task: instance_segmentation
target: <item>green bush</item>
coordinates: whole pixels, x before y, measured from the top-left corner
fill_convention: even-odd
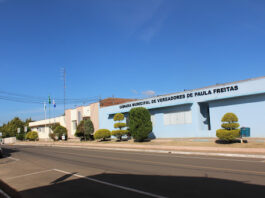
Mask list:
[[[122,138],[122,136],[127,135],[128,135],[128,132],[130,131],[126,130],[113,130],[111,133],[112,136],[114,136],[119,140],[123,139]]]
[[[50,126],[50,127],[53,132],[55,130],[57,126],[62,126],[58,123],[55,123]]]
[[[222,120],[220,121],[225,122],[231,123],[234,122],[238,122],[238,117],[233,113],[226,113],[222,118]]]
[[[94,138],[96,139],[100,139],[104,141],[105,140],[107,139],[105,138],[110,138],[111,136],[111,132],[107,129],[101,129],[97,130],[94,134]]]
[[[115,136],[120,142],[122,140],[122,136],[127,135],[128,133],[128,131],[126,130],[122,130],[125,126],[126,128],[126,123],[119,122],[125,119],[124,118],[124,114],[120,113],[116,113],[118,114],[115,114],[114,119],[113,117],[114,121],[120,121],[116,123],[114,123],[114,128],[119,128],[119,130],[113,130],[111,134],[113,135],[111,136]]]
[[[53,132],[49,134],[49,137],[53,140],[55,141],[59,139],[58,138]]]
[[[224,123],[220,126],[222,126],[222,128],[229,130],[233,130],[238,128],[240,126],[239,123]]]
[[[240,129],[232,130],[218,129],[216,132],[216,136],[220,139],[226,141],[230,141],[234,140],[240,136]]]
[[[143,141],[148,138],[148,136],[152,131],[152,127],[151,116],[149,112],[146,108],[140,107],[136,107],[138,108],[132,108],[129,113],[129,124],[130,132],[135,141]]]
[[[222,118],[221,122],[222,121],[223,122],[221,126],[222,126],[223,129],[218,129],[216,132],[216,136],[221,140],[228,141],[232,141],[239,137],[240,137],[240,129],[237,128],[240,126],[238,122],[238,117],[233,113],[226,113]]]
[[[115,123],[114,126],[114,128],[119,128],[120,130],[125,127],[126,127],[126,123]]]
[[[75,136],[82,138],[85,140],[90,139],[88,140],[92,140],[94,139],[93,137],[94,129],[93,122],[89,119],[85,119],[87,120],[82,120],[77,127],[77,129],[75,133]]]
[[[27,140],[34,141],[38,140],[38,133],[35,131],[31,131],[27,133],[25,137]]]
[[[54,139],[62,140],[62,136],[65,135],[66,140],[67,138],[67,129],[64,127],[60,125],[58,126],[54,129],[53,133],[57,138]]]
[[[124,114],[120,113],[118,113],[114,115],[114,121],[120,121],[124,120]]]

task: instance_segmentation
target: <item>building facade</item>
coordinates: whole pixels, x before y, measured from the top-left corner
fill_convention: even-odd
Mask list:
[[[62,126],[66,127],[66,123],[63,115],[58,117],[47,119],[41,120],[29,123],[29,127],[30,127],[32,131],[34,131],[38,132],[39,139],[47,140],[50,139],[49,134],[49,133],[53,131],[50,129],[52,128],[48,127],[55,123],[59,123]]]
[[[99,126],[98,116],[99,102],[98,102],[85,106],[80,106],[76,108],[73,109],[69,109],[65,110],[65,114],[66,115],[53,118],[38,121],[32,122],[29,123],[29,128],[30,126],[32,131],[37,131],[39,136],[39,139],[46,140],[50,139],[48,134],[52,132],[50,128],[50,126],[56,123],[57,123],[66,128],[67,130],[67,137],[71,139],[76,138],[74,135],[76,131],[76,129],[78,125],[83,119],[90,118],[93,123],[95,131],[96,130],[98,130]]]
[[[76,138],[74,134],[75,134],[78,125],[83,119],[87,119],[88,118],[93,122],[94,128],[95,131],[99,129],[99,122],[98,117],[99,107],[99,103],[97,102],[98,103],[93,103],[87,106],[82,106],[72,109],[67,109],[65,112],[65,116],[66,126],[68,134],[68,138]]]
[[[100,101],[86,106],[81,106],[71,109],[69,109],[65,110],[65,112],[64,116],[61,116],[53,118],[30,122],[29,125],[30,126],[32,131],[37,131],[39,136],[39,139],[44,140],[49,140],[49,134],[53,132],[52,131],[50,127],[51,126],[56,123],[60,124],[62,126],[66,127],[67,131],[67,134],[68,138],[73,139],[78,138],[74,136],[78,125],[81,121],[88,118],[93,122],[94,130],[95,131],[99,129],[99,111],[100,107],[105,107],[113,105],[121,104],[127,102],[132,101],[135,99],[113,98],[107,98],[105,99]]]
[[[217,129],[221,128],[221,119],[224,114],[230,112],[235,113],[239,119],[239,123],[241,127],[250,127],[251,131],[251,137],[265,137],[264,116],[265,118],[265,77],[261,77],[259,78],[251,79],[230,83],[220,84],[203,88],[154,97],[146,99],[129,102],[122,104],[99,108],[99,127],[113,130],[113,118],[116,113],[124,113],[126,117],[131,108],[136,107],[144,107],[148,109],[151,115],[151,119],[153,124],[153,129],[152,136],[159,138],[190,137],[215,137]]]

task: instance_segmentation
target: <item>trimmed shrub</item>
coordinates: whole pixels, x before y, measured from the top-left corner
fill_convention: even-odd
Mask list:
[[[220,139],[226,141],[230,141],[234,140],[240,136],[240,131],[239,129],[235,130],[228,130],[222,129],[218,129],[216,132],[216,136]]]
[[[143,141],[148,138],[148,136],[152,131],[152,127],[151,116],[149,112],[146,108],[140,107],[136,107],[138,108],[132,108],[129,113],[129,124],[130,132],[135,141]]]
[[[122,136],[127,135],[129,131],[127,130],[113,130],[111,133],[111,135],[116,137],[117,139],[121,140],[122,138]]]
[[[89,119],[84,119],[86,120],[82,120],[77,127],[77,129],[75,133],[75,136],[82,138],[85,140],[90,139],[88,140],[93,140],[94,138],[93,139],[94,127],[93,122]]]
[[[222,128],[230,130],[232,130],[236,129],[240,126],[239,123],[224,123],[220,126],[222,126]]]
[[[122,140],[122,136],[123,136],[128,134],[128,131],[126,130],[122,130],[125,126],[126,128],[126,123],[122,123],[121,121],[124,120],[124,114],[120,113],[116,113],[118,114],[115,114],[114,119],[113,117],[114,121],[119,121],[118,123],[114,123],[114,128],[119,128],[119,130],[113,130],[111,134],[114,136],[120,141]]]
[[[65,135],[66,140],[67,138],[67,129],[64,127],[60,125],[61,126],[57,126],[53,132],[55,136],[56,136],[58,140],[62,140],[62,136]]]
[[[38,140],[38,133],[35,131],[31,131],[27,133],[25,137],[27,140],[34,141]]]
[[[240,129],[237,128],[240,126],[238,122],[238,117],[233,113],[226,113],[222,118],[222,120],[220,121],[225,122],[221,125],[223,129],[218,129],[216,132],[216,136],[221,140],[228,141],[232,141],[239,137],[240,137]]]
[[[126,127],[126,123],[115,123],[114,126],[114,128],[119,128],[120,130],[125,127]]]
[[[238,117],[233,113],[226,113],[222,118],[221,122],[222,121],[223,122],[227,122],[231,123],[234,122],[238,122]]]
[[[124,114],[120,113],[118,113],[114,115],[114,121],[120,121],[124,120]]]
[[[96,139],[100,139],[104,141],[107,139],[105,138],[110,138],[111,136],[111,132],[107,129],[101,129],[97,130],[94,134],[94,138]]]

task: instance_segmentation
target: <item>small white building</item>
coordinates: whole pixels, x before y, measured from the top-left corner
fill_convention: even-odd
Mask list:
[[[46,140],[50,139],[49,137],[49,133],[52,132],[50,126],[56,123],[58,123],[62,126],[66,127],[65,118],[64,116],[59,116],[61,117],[58,117],[42,120],[37,121],[29,123],[29,127],[30,127],[32,131],[34,131],[38,132],[39,138],[39,139]]]
[[[80,106],[73,109],[69,109],[65,110],[65,115],[63,116],[48,119],[31,122],[29,123],[29,127],[30,127],[32,131],[34,131],[38,132],[39,138],[41,140],[46,140],[50,139],[48,134],[52,133],[52,131],[50,127],[51,126],[56,123],[57,123],[66,128],[67,132],[68,138],[72,139],[77,138],[75,135],[76,129],[78,125],[83,119],[90,118],[93,123],[95,132],[99,127],[98,114],[99,104],[98,102],[85,106]]]

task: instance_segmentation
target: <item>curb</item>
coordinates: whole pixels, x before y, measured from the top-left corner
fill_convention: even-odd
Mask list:
[[[265,155],[246,154],[226,153],[212,153],[202,152],[182,151],[162,150],[147,149],[127,148],[114,148],[102,147],[82,146],[77,146],[71,145],[67,146],[63,145],[43,144],[42,145],[30,144],[15,144],[13,145],[18,145],[29,146],[27,145],[34,146],[54,147],[73,148],[81,148],[99,150],[105,150],[124,151],[137,152],[156,153],[171,154],[190,155],[212,156],[227,157],[249,158],[252,158],[265,159]]]

